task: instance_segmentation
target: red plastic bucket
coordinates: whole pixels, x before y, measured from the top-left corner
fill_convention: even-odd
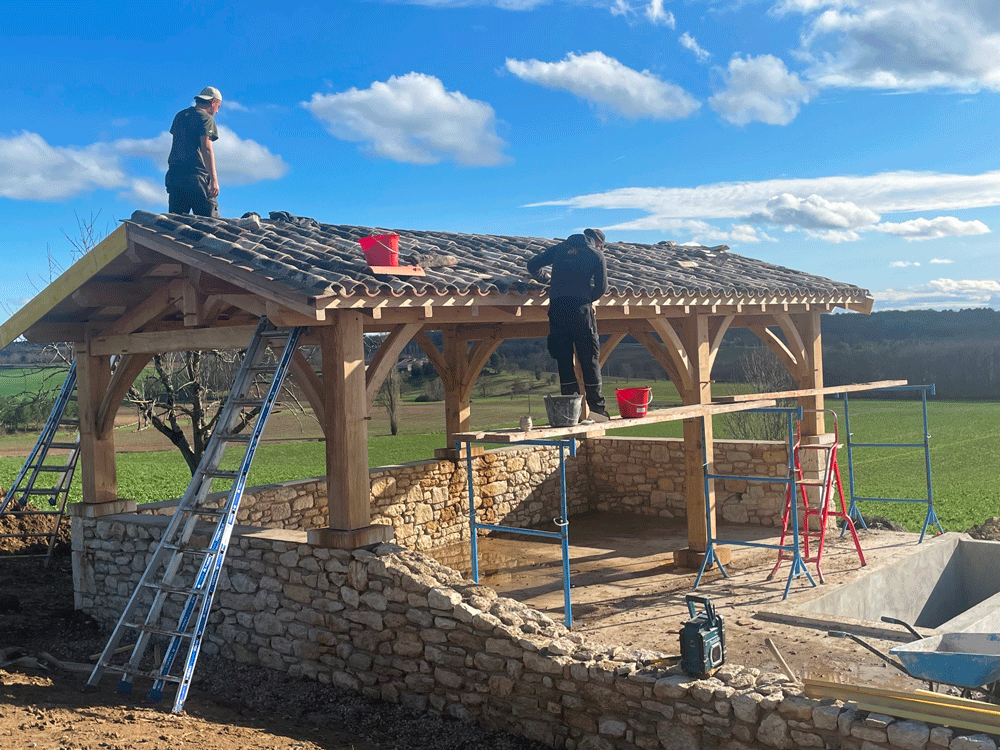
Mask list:
[[[616,389],[616,395],[619,407],[620,415],[624,418],[637,418],[646,417],[648,406],[651,400],[651,387],[636,388]]]
[[[361,237],[358,241],[362,248],[368,266],[398,266],[398,249],[399,235],[395,234]]]

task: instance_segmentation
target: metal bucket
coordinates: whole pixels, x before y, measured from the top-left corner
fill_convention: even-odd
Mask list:
[[[579,421],[582,410],[583,395],[545,395],[544,402],[549,423],[552,427],[567,427],[576,425]]]

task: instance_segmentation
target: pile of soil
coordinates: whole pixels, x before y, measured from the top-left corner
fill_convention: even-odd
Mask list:
[[[1000,517],[993,517],[986,520],[980,525],[975,525],[966,532],[975,539],[984,540],[1000,541]]]
[[[10,537],[0,537],[0,746],[7,750],[42,747],[81,750],[171,750],[196,747],[200,750],[381,750],[471,750],[489,747],[504,750],[543,750],[544,745],[446,717],[411,711],[394,704],[370,699],[310,680],[201,655],[183,714],[170,714],[173,691],[160,704],[151,704],[138,688],[130,695],[117,693],[115,675],[105,675],[97,688],[85,688],[90,669],[71,671],[52,666],[49,656],[69,667],[93,664],[109,636],[91,617],[74,609],[68,523],[47,568],[44,558],[25,556],[35,545]],[[35,530],[41,518],[0,516],[4,534],[20,529]]]
[[[56,520],[55,516],[30,510],[13,515],[7,512],[0,516],[0,554],[19,554],[23,555],[46,554],[48,547],[48,540]],[[68,554],[71,530],[69,520],[65,518],[60,524],[57,536],[57,546],[62,550],[61,554]]]

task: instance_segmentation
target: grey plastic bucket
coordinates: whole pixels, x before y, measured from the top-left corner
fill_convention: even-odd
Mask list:
[[[582,395],[545,395],[544,401],[549,424],[554,427],[567,427],[576,425],[579,421],[582,410]]]

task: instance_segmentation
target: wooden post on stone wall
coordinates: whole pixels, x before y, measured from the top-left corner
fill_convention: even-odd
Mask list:
[[[362,315],[352,311],[329,312],[333,324],[319,327],[322,356],[322,384],[325,406],[324,422],[329,528],[308,530],[309,543],[335,548],[350,549],[389,540],[392,536],[392,526],[371,524],[371,494],[368,461],[367,404]]]
[[[712,417],[708,414],[702,418],[683,420],[685,467],[685,493],[689,548],[676,551],[674,557],[676,564],[691,568],[700,567],[707,549],[709,533],[708,524],[710,519],[713,535],[717,533],[714,481],[708,482],[707,517],[704,473],[714,473],[714,446]],[[711,386],[712,345],[708,315],[695,315],[683,320],[679,334],[688,358],[692,384],[681,392],[684,405],[712,403]],[[730,561],[730,551],[724,547],[716,547],[715,552],[723,566]]]

